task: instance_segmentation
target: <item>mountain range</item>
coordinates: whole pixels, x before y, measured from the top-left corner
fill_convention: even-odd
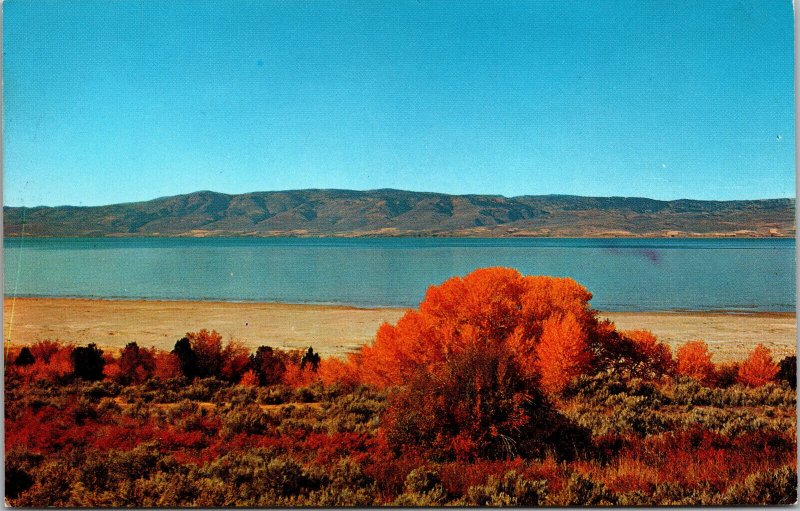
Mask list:
[[[88,207],[69,206],[47,207],[4,207],[4,233],[5,237],[28,236],[34,237],[187,236],[308,236],[312,237],[409,236],[516,237],[535,236],[556,237],[652,237],[795,236],[795,198],[727,201],[681,200],[664,201],[645,198],[571,196],[567,195],[528,195],[513,197],[494,195],[454,195],[385,189],[365,191],[326,189],[307,189],[290,191],[254,192],[234,195],[205,191],[138,202]]]

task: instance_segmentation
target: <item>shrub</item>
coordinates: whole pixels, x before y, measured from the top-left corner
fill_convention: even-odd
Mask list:
[[[72,352],[72,359],[74,370],[74,375],[81,379],[92,381],[98,381],[104,378],[103,370],[105,363],[103,356],[103,351],[98,348],[95,344],[92,343],[85,347],[76,347]]]
[[[188,386],[182,389],[181,388],[182,397],[196,401],[211,401],[214,397],[217,391],[225,384],[216,378],[204,378],[202,379],[196,379]]]
[[[591,293],[571,279],[546,277],[523,276],[515,270],[507,268],[478,269],[465,277],[453,277],[439,286],[430,286],[418,310],[409,311],[393,326],[386,323],[380,327],[373,345],[363,347],[358,354],[350,359],[358,368],[362,382],[383,386],[403,384],[409,381],[418,369],[437,365],[473,347],[494,344],[503,345],[519,359],[520,366],[525,372],[535,373],[538,346],[547,322],[553,344],[557,344],[559,332],[580,336],[566,340],[570,352],[582,354],[573,368],[567,360],[559,360],[560,368],[569,370],[571,375],[584,369],[587,360],[582,347],[584,339],[588,344],[597,341],[601,327],[588,303]],[[569,326],[559,326],[561,321],[569,321]]]
[[[153,373],[153,377],[163,380],[169,380],[177,378],[183,375],[181,359],[173,352],[156,351],[154,357],[155,367]]]
[[[785,382],[789,385],[791,389],[796,389],[797,379],[797,367],[796,356],[790,356],[782,359],[779,363],[779,371],[777,376],[777,380]]]
[[[265,413],[261,408],[254,404],[232,408],[225,413],[222,427],[219,434],[224,438],[229,438],[234,435],[239,434],[257,435],[266,433],[269,426],[268,418]]]
[[[448,500],[448,495],[442,486],[438,486],[432,491],[424,494],[418,493],[404,493],[400,495],[392,502],[392,506],[405,508],[434,507],[440,507],[446,504]]]
[[[286,364],[282,379],[283,383],[294,388],[308,387],[319,381],[319,378],[313,367],[310,363],[303,366],[297,363],[290,362]]]
[[[141,383],[151,378],[156,368],[155,350],[141,349],[135,341],[127,344],[123,350],[117,363],[118,369],[118,374],[116,379],[122,384]]]
[[[716,386],[723,388],[727,388],[737,383],[740,368],[738,363],[734,362],[730,363],[726,363],[717,365],[715,371],[715,377],[714,379]]]
[[[514,506],[531,507],[543,505],[547,495],[547,482],[543,480],[533,481],[522,478],[514,471],[508,471],[501,481],[497,476],[490,476],[487,484],[470,487],[464,499],[466,505],[475,506],[492,506],[499,507]]]
[[[779,371],[778,365],[774,363],[769,349],[758,343],[750,355],[741,365],[738,372],[738,381],[743,384],[752,387],[757,387],[762,386],[774,380]]]
[[[352,388],[357,387],[360,383],[360,377],[358,369],[357,354],[351,354],[349,363],[332,356],[326,358],[320,362],[317,372],[321,380],[325,385],[334,386],[341,388]]]
[[[30,350],[35,359],[45,363],[49,362],[52,356],[59,352],[62,348],[62,346],[59,342],[50,340],[42,340],[31,345]]]
[[[225,348],[221,351],[220,377],[230,382],[236,382],[240,380],[248,369],[250,364],[250,354],[248,349],[243,343],[232,340],[226,344]]]
[[[538,346],[536,350],[537,356],[535,364],[541,377],[542,388],[552,393],[559,393],[576,377],[587,372],[592,361],[592,357],[587,340],[588,333],[573,314],[569,313],[565,315],[553,315],[542,322],[542,332]]]
[[[12,502],[35,483],[32,473],[36,464],[40,461],[38,456],[31,454],[26,449],[14,448],[6,451],[5,464],[5,496]]]
[[[222,336],[214,330],[210,331],[203,329],[198,332],[191,332],[187,333],[185,338],[189,340],[192,350],[196,357],[196,376],[203,377],[220,376],[223,362]]]
[[[449,495],[442,485],[437,472],[420,467],[411,470],[406,478],[404,486],[404,493],[397,498],[392,504],[396,506],[407,507],[423,507],[442,506],[448,501]]]
[[[50,382],[63,382],[69,378],[74,372],[74,366],[72,357],[74,346],[70,344],[62,344],[55,341],[46,340],[39,341],[30,346],[30,350],[35,360],[33,364],[26,367],[25,372],[27,376],[30,380],[42,380]]]
[[[554,449],[565,458],[574,455],[575,446],[588,444],[588,435],[571,424],[553,409],[541,393],[531,376],[527,376],[519,367],[515,357],[501,346],[489,344],[482,349],[474,348],[452,358],[439,368],[419,372],[408,387],[394,394],[382,419],[390,446],[397,452],[409,449],[422,449],[435,459],[470,459],[477,458],[500,459],[541,454],[547,449]]]
[[[686,343],[677,350],[677,372],[682,375],[688,376],[705,385],[711,384],[714,379],[714,366],[711,360],[711,355],[705,342],[699,340]]]
[[[307,351],[303,355],[300,362],[300,369],[306,369],[307,365],[312,371],[317,371],[321,360],[319,354],[315,353],[312,347],[309,347]]]
[[[311,505],[319,507],[331,507],[354,506],[364,507],[373,506],[376,501],[376,489],[374,481],[363,472],[360,465],[349,459],[343,459],[335,466],[331,472],[328,485],[317,492],[312,493],[309,497],[307,505]]]
[[[656,336],[648,330],[630,330],[621,333],[622,338],[632,343],[633,347],[630,359],[630,367],[629,372],[631,376],[650,379],[656,379],[666,374],[671,374],[676,367],[669,346],[658,341]]]
[[[770,471],[760,472],[750,475],[742,482],[731,486],[721,498],[718,504],[729,505],[791,505],[797,503],[797,471],[790,466],[786,466]]]
[[[408,473],[405,482],[405,491],[413,493],[425,494],[433,490],[436,486],[441,484],[441,481],[437,472],[435,471],[422,468],[417,468]]]
[[[194,350],[188,337],[184,337],[176,342],[174,349],[171,353],[176,357],[179,362],[180,370],[185,377],[190,380],[199,374],[198,357]]]
[[[261,385],[271,385],[283,382],[283,377],[286,370],[286,357],[282,355],[280,351],[267,346],[260,346],[251,357],[251,367],[258,376]]]
[[[596,482],[591,478],[574,472],[570,477],[565,487],[555,500],[557,505],[576,506],[610,506],[616,503],[614,497],[602,483]]]
[[[31,365],[36,362],[36,359],[27,346],[23,346],[13,363],[18,366],[27,366]]]
[[[259,379],[256,373],[252,369],[248,369],[242,376],[238,384],[249,387],[254,387],[259,385]]]

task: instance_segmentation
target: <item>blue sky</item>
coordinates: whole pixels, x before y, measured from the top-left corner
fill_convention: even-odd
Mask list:
[[[9,205],[92,205],[142,200],[206,189],[228,193],[303,188],[392,188],[453,193],[618,195],[660,198],[740,199],[795,196],[792,9],[790,1],[445,1],[251,1],[7,0],[4,4],[4,202]]]

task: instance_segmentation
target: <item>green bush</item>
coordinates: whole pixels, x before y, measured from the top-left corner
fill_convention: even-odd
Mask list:
[[[215,395],[226,383],[212,377],[200,379],[195,379],[192,384],[184,388],[179,394],[181,398],[196,401],[202,401],[206,402],[213,401]]]
[[[237,434],[260,435],[268,432],[270,425],[269,416],[257,405],[252,404],[248,405],[237,405],[228,407],[222,414],[223,422],[220,434],[224,439]]]
[[[535,481],[528,480],[519,476],[516,471],[508,471],[502,479],[491,475],[485,485],[471,486],[468,490],[463,500],[466,505],[477,506],[491,506],[495,507],[516,506],[530,507],[543,505],[547,496],[547,482],[543,480]]]
[[[672,482],[665,482],[657,484],[653,492],[651,505],[664,506],[682,506],[715,505],[715,499],[718,493],[715,489],[706,484],[701,484],[695,487],[689,487],[683,484]]]
[[[319,507],[365,506],[373,506],[376,502],[377,494],[374,481],[363,473],[361,466],[349,459],[345,458],[339,461],[331,472],[326,485],[318,491],[310,493],[303,505]]]
[[[785,466],[770,471],[760,472],[750,475],[742,482],[731,486],[720,498],[718,504],[723,505],[791,505],[797,503],[797,473],[791,466]]]
[[[576,473],[573,473],[561,493],[557,498],[556,505],[579,506],[608,506],[616,504],[615,498],[602,483],[596,482],[590,478]]]

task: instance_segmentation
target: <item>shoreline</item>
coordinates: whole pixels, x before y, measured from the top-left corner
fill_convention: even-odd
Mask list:
[[[64,300],[94,302],[149,303],[163,303],[168,304],[177,303],[222,304],[247,304],[271,306],[327,307],[336,309],[369,311],[378,310],[393,310],[402,311],[416,309],[418,305],[401,306],[397,305],[363,305],[350,303],[332,302],[287,302],[240,299],[234,300],[211,298],[152,298],[130,297],[89,297],[79,296],[20,295],[16,296],[5,296],[3,301],[26,300]],[[681,308],[671,309],[645,310],[602,310],[594,309],[600,314],[665,314],[688,315],[709,315],[707,314],[770,316],[780,317],[797,315],[794,311],[758,310],[754,307],[746,309],[685,309]]]
[[[95,341],[101,347],[117,349],[134,340],[141,346],[171,350],[175,342],[187,332],[204,328],[217,330],[226,339],[237,339],[252,349],[264,344],[287,349],[312,347],[323,355],[343,355],[373,340],[378,327],[384,322],[395,323],[408,308],[386,307],[369,308],[339,304],[294,304],[277,302],[63,298],[25,297],[4,297],[4,340],[26,345],[47,338],[82,344]],[[674,350],[688,340],[701,339],[706,340],[716,362],[743,359],[759,341],[771,349],[776,359],[795,354],[797,341],[796,316],[794,312],[710,311],[660,311],[626,312],[600,311],[599,319],[609,318],[621,330],[648,329]]]
[[[522,230],[516,233],[499,232],[495,233],[480,228],[450,231],[391,231],[392,227],[369,231],[354,231],[329,233],[309,232],[300,230],[251,232],[228,232],[197,230],[175,234],[119,232],[93,236],[79,234],[57,235],[41,235],[21,234],[17,232],[4,233],[3,239],[131,239],[152,238],[156,239],[243,238],[253,239],[264,238],[331,239],[396,239],[400,238],[415,239],[421,238],[436,239],[448,238],[479,239],[619,239],[764,239],[796,239],[794,230],[776,233],[747,230],[702,232],[668,230],[639,233],[622,230],[612,230],[591,231],[583,234],[555,235],[548,232]]]

